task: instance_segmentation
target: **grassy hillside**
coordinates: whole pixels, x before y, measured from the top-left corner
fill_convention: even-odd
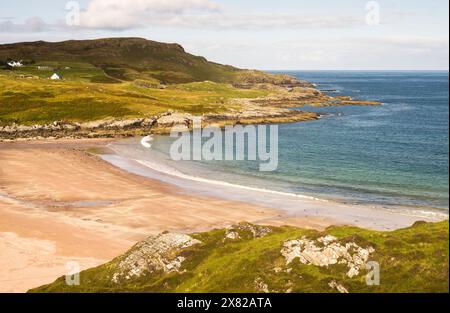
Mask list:
[[[209,113],[219,113],[239,108],[229,100],[236,98],[253,98],[267,95],[268,91],[260,90],[249,90],[237,89],[227,84],[208,82],[171,85],[164,89],[154,88],[149,88],[142,81],[122,82],[117,84],[80,82],[72,80],[53,81],[46,79],[24,79],[0,75],[0,126],[15,123],[23,125],[46,124],[56,121],[77,122],[93,121],[108,118],[120,118],[149,117],[172,110],[194,114]]]
[[[74,66],[76,63],[78,68],[84,68],[88,69],[93,66],[98,69],[97,73],[88,73],[95,77],[103,75],[122,80],[132,80],[136,78],[150,78],[154,77],[166,83],[176,83],[208,80],[223,81],[230,77],[237,69],[230,67],[212,63],[203,58],[186,53],[182,47],[176,44],[166,44],[138,38],[115,38],[109,39],[56,42],[58,43],[40,42],[22,43],[0,46],[0,60],[11,58],[18,60],[22,59],[29,64],[51,67],[57,69]]]
[[[137,79],[146,79],[158,81],[164,84],[198,82],[207,80],[221,83],[244,82],[248,79],[277,82],[281,82],[287,77],[265,74],[261,72],[241,70],[231,66],[223,65],[207,61],[205,58],[187,53],[180,45],[156,42],[140,38],[108,38],[110,39],[87,40],[76,40],[52,43],[43,41],[35,42],[0,45],[0,63],[5,65],[7,60],[23,60],[27,67],[25,72],[42,77],[49,77],[54,70],[67,78],[78,78],[94,82],[104,82],[131,81]]]
[[[323,232],[319,232],[291,227],[274,228],[242,224],[231,228],[194,234],[190,236],[164,234],[150,238],[138,244],[125,254],[101,266],[81,272],[81,286],[67,286],[64,277],[57,279],[54,283],[31,290],[31,292],[281,292],[439,292],[449,292],[449,225],[447,221],[439,223],[417,223],[412,227],[392,232],[370,231],[352,227],[332,227]],[[365,277],[367,273],[365,262],[375,261],[380,264],[380,286],[367,286]],[[289,249],[295,248],[299,241],[307,242],[298,256]],[[333,257],[336,253],[344,255],[333,262]],[[320,252],[312,258],[315,250]]]

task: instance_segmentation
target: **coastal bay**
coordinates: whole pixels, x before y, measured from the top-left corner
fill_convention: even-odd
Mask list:
[[[179,45],[159,43],[139,38],[109,38],[94,40],[78,40],[55,43],[39,42],[0,45],[0,252],[0,292],[120,291],[285,292],[395,292],[448,291],[448,72],[297,71],[267,72],[240,69],[215,63],[188,53]],[[202,117],[202,127],[218,125],[217,134],[226,126],[277,124],[277,167],[266,173],[252,160],[197,159],[180,162],[168,155],[173,139],[167,135],[174,126],[191,131],[194,118]],[[361,278],[370,257],[382,265],[387,283],[376,290],[366,286]],[[64,282],[71,263],[89,279],[74,290]],[[241,136],[243,146],[249,150],[249,143]],[[301,252],[300,245],[311,248]],[[128,279],[137,272],[136,281]]]

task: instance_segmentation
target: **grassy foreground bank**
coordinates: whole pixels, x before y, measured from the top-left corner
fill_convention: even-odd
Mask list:
[[[343,226],[329,228],[322,232],[289,227],[266,227],[242,224],[230,228],[189,235],[161,234],[138,244],[125,254],[103,265],[81,272],[79,286],[68,286],[64,277],[57,279],[54,283],[31,290],[31,292],[271,292],[283,293],[334,292],[350,293],[449,292],[449,225],[446,221],[438,223],[419,222],[409,228],[388,232],[381,232]],[[366,284],[366,277],[369,271],[365,265],[370,262],[379,263],[380,285],[371,285]]]

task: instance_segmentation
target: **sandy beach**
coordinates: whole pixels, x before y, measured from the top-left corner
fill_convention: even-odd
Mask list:
[[[78,262],[81,270],[101,264],[124,252],[137,242],[152,234],[166,231],[190,232],[222,227],[243,221],[266,224],[281,225],[285,224],[320,229],[332,224],[330,220],[318,217],[293,217],[281,211],[235,201],[228,201],[216,198],[188,195],[179,188],[154,180],[130,174],[107,163],[85,151],[91,148],[102,148],[109,140],[60,140],[7,143],[0,143],[0,292],[24,292],[31,288],[51,282],[58,277],[67,273],[66,264],[72,261]]]

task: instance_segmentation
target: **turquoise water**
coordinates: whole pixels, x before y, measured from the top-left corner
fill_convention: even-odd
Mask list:
[[[145,157],[188,175],[243,185],[354,203],[372,203],[387,206],[406,206],[410,208],[433,208],[448,211],[449,182],[448,177],[448,147],[449,97],[448,72],[367,72],[320,71],[316,72],[291,72],[287,73],[317,84],[320,90],[337,90],[340,94],[352,96],[357,99],[377,100],[383,102],[384,106],[376,107],[354,106],[318,108],[305,107],[296,109],[315,111],[327,114],[323,119],[317,121],[279,125],[279,166],[276,172],[258,172],[258,163],[249,161],[215,162],[172,162],[168,156],[168,150],[172,139],[165,136],[155,137],[152,150]]]

